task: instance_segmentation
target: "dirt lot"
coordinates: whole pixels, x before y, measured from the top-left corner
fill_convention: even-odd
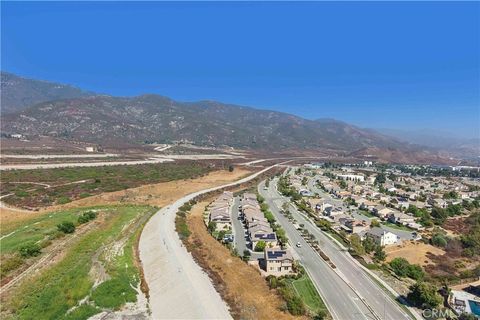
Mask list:
[[[397,257],[402,257],[406,259],[413,264],[418,264],[424,266],[428,264],[432,264],[434,262],[428,258],[428,253],[436,255],[444,255],[445,251],[437,247],[419,242],[406,242],[400,246],[389,247],[385,249],[387,256],[387,262],[388,262]]]
[[[212,172],[205,176],[194,179],[180,180],[142,186],[135,188],[102,194],[70,202],[64,205],[51,206],[39,211],[30,211],[16,210],[5,208],[0,208],[0,222],[2,226],[11,228],[14,225],[46,213],[67,208],[74,208],[87,206],[117,204],[122,204],[129,203],[155,205],[160,207],[172,202],[182,196],[196,191],[237,180],[244,176],[248,175],[251,171],[241,168],[236,168],[232,173],[225,170],[216,171]]]
[[[192,233],[189,239],[192,249],[192,253],[200,264],[210,270],[209,274],[213,279],[216,288],[233,309],[233,317],[243,319],[288,319],[295,318],[281,311],[282,301],[276,293],[268,288],[266,282],[255,268],[246,264],[238,258],[231,256],[230,251],[210,236],[207,231],[203,221],[203,214],[205,206],[210,202],[208,200],[195,205],[188,217],[187,222],[190,230]]]

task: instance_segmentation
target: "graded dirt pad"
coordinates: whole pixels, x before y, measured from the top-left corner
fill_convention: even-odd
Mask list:
[[[427,244],[420,242],[406,242],[400,246],[394,246],[385,248],[387,255],[386,261],[389,262],[395,258],[402,257],[408,260],[412,264],[418,264],[423,266],[434,263],[428,256],[430,252],[432,255],[441,256],[446,252],[440,248]]]
[[[192,253],[196,260],[203,268],[207,270],[216,288],[231,307],[232,316],[237,319],[293,319],[296,318],[280,310],[284,303],[281,299],[274,291],[269,289],[265,280],[255,268],[246,264],[238,258],[231,255],[229,250],[210,236],[206,229],[203,219],[203,214],[205,207],[211,201],[204,201],[194,206],[189,215],[187,221],[191,234],[189,241]]]
[[[0,208],[0,220],[2,227],[14,225],[46,213],[65,209],[100,205],[123,204],[147,204],[162,207],[187,194],[214,186],[220,185],[237,180],[252,172],[243,168],[236,168],[233,172],[224,170],[214,171],[205,176],[193,179],[178,180],[162,183],[152,184],[124,190],[102,194],[74,201],[64,205],[51,206],[39,211],[27,211],[4,208]]]

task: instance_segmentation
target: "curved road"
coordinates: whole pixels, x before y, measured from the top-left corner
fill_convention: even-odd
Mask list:
[[[182,244],[175,230],[175,217],[179,207],[185,203],[202,194],[250,181],[259,175],[279,165],[277,164],[266,168],[238,181],[220,186],[207,189],[190,194],[179,199],[172,204],[158,211],[146,224],[140,238],[139,245],[139,252],[144,272],[145,279],[149,288],[149,301],[153,319],[231,319],[228,307],[215,289],[208,276],[194,261],[191,255]]]

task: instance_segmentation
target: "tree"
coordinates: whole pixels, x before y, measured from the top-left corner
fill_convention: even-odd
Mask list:
[[[431,212],[431,215],[434,219],[436,224],[438,224],[442,225],[445,221],[448,216],[448,215],[445,209],[437,207],[434,207]]]
[[[20,247],[19,251],[21,256],[25,258],[36,256],[37,256],[41,253],[41,249],[39,245],[34,243],[27,243]]]
[[[379,262],[383,262],[386,258],[386,254],[382,247],[379,245],[377,245],[375,249],[374,258],[375,261]]]
[[[57,229],[62,232],[67,234],[74,233],[75,231],[75,226],[72,222],[66,221],[63,222],[57,225]]]
[[[331,227],[331,223],[329,221],[322,219],[320,219],[315,222],[317,226],[318,227],[322,230],[325,231],[329,230]]]
[[[431,309],[436,307],[443,301],[442,297],[438,294],[437,289],[434,285],[424,282],[418,282],[411,286],[410,291],[407,296],[408,300],[412,302],[416,306],[424,309],[428,308]]]
[[[256,245],[255,246],[254,250],[257,252],[261,252],[265,250],[266,245],[265,241],[258,241]]]
[[[457,199],[459,196],[457,192],[453,190],[452,191],[446,192],[443,196],[444,199]]]
[[[207,228],[210,233],[213,233],[216,229],[216,223],[213,221],[212,221],[208,223],[208,227]]]
[[[366,252],[366,253],[370,253],[375,250],[376,245],[374,241],[371,237],[366,237],[362,244]]]
[[[404,258],[400,257],[397,257],[392,260],[389,264],[395,274],[401,277],[406,277],[408,274],[409,267],[410,265],[408,261]]]
[[[308,181],[307,177],[303,177],[301,182],[303,186],[306,186]]]
[[[443,248],[447,246],[447,241],[444,235],[440,233],[437,233],[432,236],[431,241],[432,245],[439,247],[443,247]]]
[[[360,256],[365,254],[365,250],[363,246],[359,235],[355,234],[353,234],[350,238],[350,243],[351,247],[356,254]]]
[[[384,184],[386,181],[386,177],[384,173],[379,173],[376,177],[374,182],[376,185],[380,184]]]
[[[376,227],[380,227],[380,223],[377,219],[373,219],[372,218],[370,227],[372,228]]]
[[[234,167],[231,163],[228,168],[229,173],[230,172],[233,172],[234,171]]]
[[[421,266],[417,264],[411,264],[408,268],[408,277],[418,281],[424,278],[425,274]]]
[[[249,261],[251,256],[251,254],[249,250],[245,249],[243,252],[242,260],[243,259],[245,261]]]

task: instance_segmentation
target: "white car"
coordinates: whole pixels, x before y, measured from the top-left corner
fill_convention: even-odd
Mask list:
[[[301,248],[302,246],[300,242],[297,242],[296,247]]]

